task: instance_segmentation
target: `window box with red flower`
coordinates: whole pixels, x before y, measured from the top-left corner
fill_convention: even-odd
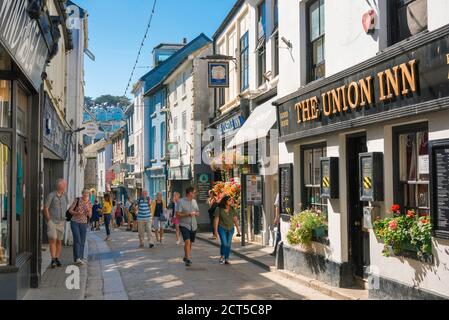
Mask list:
[[[432,225],[429,216],[418,216],[413,210],[409,210],[404,214],[401,213],[401,208],[397,205],[393,205],[392,210],[393,216],[382,219],[378,218],[374,223],[374,231],[376,235],[384,244],[383,255],[388,257],[393,254],[397,256],[415,257],[421,260],[430,260],[432,255]]]

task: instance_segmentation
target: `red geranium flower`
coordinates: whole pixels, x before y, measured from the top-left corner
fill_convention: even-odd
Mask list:
[[[398,222],[396,220],[392,220],[389,224],[389,228],[394,231],[395,230],[396,230],[398,226]]]
[[[410,209],[407,213],[407,218],[410,218],[411,219],[415,217],[415,212],[411,210]]]
[[[396,213],[396,212],[400,211],[400,206],[396,204],[394,204],[391,208],[392,212]]]

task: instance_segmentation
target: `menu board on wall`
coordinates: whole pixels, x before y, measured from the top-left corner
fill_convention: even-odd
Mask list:
[[[281,165],[279,168],[279,194],[280,198],[279,199],[280,203],[279,204],[280,214],[289,215],[293,214],[294,209],[293,192],[293,164],[289,164],[285,165]]]
[[[432,181],[431,185],[432,197],[432,206],[435,232],[437,236],[449,239],[449,140],[442,140],[431,143],[432,153],[431,151],[432,159]]]

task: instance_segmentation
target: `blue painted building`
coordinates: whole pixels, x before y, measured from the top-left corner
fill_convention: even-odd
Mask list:
[[[191,54],[204,46],[211,41],[206,35],[200,34],[199,36],[179,49],[169,57],[157,63],[155,68],[148,73],[140,80],[144,82],[144,98],[145,110],[144,115],[145,119],[144,124],[144,140],[148,147],[148,152],[145,156],[145,185],[148,190],[151,197],[155,197],[158,192],[162,192],[165,199],[167,195],[167,165],[165,157],[166,140],[167,134],[166,126],[167,120],[166,105],[167,90],[163,83],[172,72]],[[158,49],[163,49],[163,47],[155,47],[154,55],[158,55]]]

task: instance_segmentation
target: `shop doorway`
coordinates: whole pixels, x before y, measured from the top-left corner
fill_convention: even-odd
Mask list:
[[[366,268],[370,265],[369,242],[369,234],[363,228],[363,208],[367,203],[360,201],[360,191],[359,162],[359,154],[367,152],[367,141],[365,133],[347,137],[347,178],[348,210],[348,219],[349,261],[353,267],[353,274],[356,279],[366,279]]]

